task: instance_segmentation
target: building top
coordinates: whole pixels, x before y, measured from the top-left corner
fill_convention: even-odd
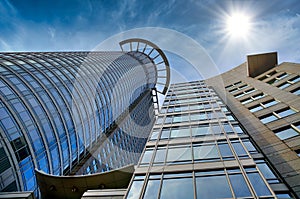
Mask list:
[[[270,52],[272,53],[257,54],[253,55],[249,55],[247,56],[248,70],[248,76],[253,78],[269,70],[274,67],[278,64],[277,53],[278,52]]]
[[[170,68],[168,60],[165,54],[164,53],[158,46],[151,42],[147,40],[138,38],[131,38],[133,39],[128,39],[123,41],[119,43],[122,50],[122,51],[139,52],[145,54],[153,63],[156,67],[157,78],[156,81],[157,86],[156,84],[157,89],[159,84],[163,88],[157,90],[158,92],[162,94],[166,94],[167,91],[170,83]]]

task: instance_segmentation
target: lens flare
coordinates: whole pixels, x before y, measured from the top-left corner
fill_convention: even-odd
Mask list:
[[[226,23],[226,29],[229,34],[233,36],[242,37],[247,36],[251,27],[250,18],[244,14],[239,13],[235,13],[228,17]]]

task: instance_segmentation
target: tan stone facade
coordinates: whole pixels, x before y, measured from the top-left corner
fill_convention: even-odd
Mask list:
[[[281,176],[280,176],[299,198],[300,196],[300,159],[299,155],[300,145],[300,133],[299,129],[300,119],[300,99],[299,95],[300,83],[300,64],[290,63],[282,63],[273,67],[265,72],[253,78],[248,76],[247,62],[233,69],[216,77],[206,80],[207,85],[212,86],[228,107],[235,115],[257,145],[270,163]]]

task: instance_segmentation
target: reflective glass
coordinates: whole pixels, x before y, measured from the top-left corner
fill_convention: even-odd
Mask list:
[[[238,156],[248,155],[247,154],[245,150],[241,144],[240,142],[233,142],[232,144],[234,148],[234,149]]]
[[[268,102],[263,103],[263,104],[265,107],[269,107],[274,105],[278,103],[277,101],[273,100]]]
[[[220,143],[218,144],[220,152],[223,158],[226,157],[232,157],[233,155],[229,146],[227,143]]]
[[[199,145],[201,146],[195,146],[193,147],[194,153],[194,159],[204,159],[219,158],[218,152],[216,146],[217,145],[201,145],[203,146]]]
[[[230,188],[227,180],[225,175],[220,175],[222,176],[211,176],[197,177],[196,180],[196,188],[197,198],[203,199],[207,199],[226,198],[232,198],[232,196]]]
[[[285,117],[293,114],[296,113],[294,110],[290,109],[282,111],[276,111],[277,114],[281,117]]]
[[[290,86],[291,84],[287,82],[285,82],[285,83],[278,86],[280,89],[284,89]]]
[[[230,174],[229,177],[233,190],[235,194],[235,197],[246,197],[251,196],[251,194],[247,185],[244,178],[243,178],[242,174]]]
[[[278,118],[273,115],[271,115],[260,119],[263,124],[264,124],[277,120]]]
[[[159,188],[160,184],[160,180],[149,180],[146,187],[145,193],[143,198],[146,199],[157,199],[158,195]]]
[[[257,166],[262,173],[265,178],[268,179],[273,179],[277,177],[273,174],[273,173],[269,167],[266,163],[258,163]]]
[[[209,126],[200,126],[198,127],[194,127],[190,128],[192,129],[192,136],[199,136],[204,135],[211,134]]]
[[[277,136],[282,140],[288,139],[295,136],[298,136],[299,134],[297,131],[290,127],[290,128],[283,130],[280,131],[276,133],[276,137]]]
[[[270,191],[259,174],[260,173],[254,172],[256,173],[248,173],[248,177],[252,185],[253,186],[255,191],[258,196],[266,196],[271,195],[271,192]]]
[[[173,129],[172,128],[171,133],[170,137],[172,138],[183,137],[189,137],[190,135],[190,129]]]
[[[164,179],[162,183],[161,193],[160,195],[160,199],[193,199],[194,197],[194,191],[192,178],[179,178],[175,179]]]
[[[263,107],[261,106],[257,106],[249,109],[251,113],[252,112],[256,112],[263,109]]]
[[[132,185],[131,186],[128,194],[126,198],[129,199],[135,199],[139,198],[142,187],[144,181],[133,181]]]
[[[167,160],[168,162],[183,161],[192,160],[191,149],[190,147],[182,147],[178,148],[169,148],[168,151],[167,156]]]
[[[156,152],[156,153],[155,157],[154,162],[164,162],[166,154],[166,149],[158,149]]]
[[[143,157],[141,161],[142,165],[144,163],[149,163],[152,157],[153,151],[154,150],[146,150],[143,155]]]
[[[169,138],[170,130],[168,129],[163,129],[161,133],[161,135],[160,139],[168,139]]]
[[[250,141],[244,140],[243,141],[243,142],[248,151],[251,152],[256,151],[256,149]]]

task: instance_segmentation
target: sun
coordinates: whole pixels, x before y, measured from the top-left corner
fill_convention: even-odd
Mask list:
[[[249,33],[251,26],[250,19],[251,18],[246,15],[241,13],[235,13],[230,16],[227,17],[226,24],[226,30],[231,36],[240,37],[245,37]]]

